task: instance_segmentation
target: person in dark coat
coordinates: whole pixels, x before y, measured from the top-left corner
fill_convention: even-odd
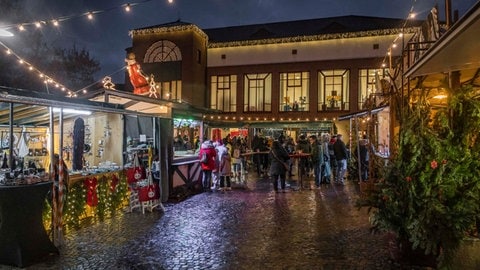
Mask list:
[[[332,171],[333,179],[335,179],[336,175],[336,170],[337,164],[334,151],[334,147],[333,146],[336,141],[336,135],[333,135],[331,138],[329,143],[328,144],[328,149],[331,171]]]
[[[361,178],[362,181],[367,181],[369,172],[368,173],[369,164],[369,160],[368,141],[365,135],[363,139],[359,140],[357,152],[359,155],[360,166],[359,171]]]
[[[336,174],[335,183],[337,184],[344,185],[344,178],[347,168],[347,164],[348,152],[345,144],[342,139],[342,135],[337,133],[337,137],[336,141],[333,146],[334,150],[335,158],[337,162]]]
[[[303,134],[299,136],[296,147],[296,152],[301,153],[310,153],[311,151],[311,146],[305,135],[304,136]],[[301,157],[298,162],[299,163],[298,165],[300,169],[300,173],[302,177],[306,176],[306,174],[310,171],[310,167],[309,158],[307,157]]]
[[[324,157],[324,153],[323,148],[316,135],[310,135],[309,138],[311,147],[311,151],[310,154],[311,164],[314,170],[315,181],[315,185],[318,189],[320,187],[322,176],[322,166],[325,162]]]
[[[278,185],[278,181],[280,177],[280,183],[282,192],[285,192],[286,182],[285,184],[286,177],[286,173],[288,170],[288,162],[290,158],[286,149],[282,146],[278,140],[274,140],[272,144],[272,148],[269,153],[269,158],[271,163],[270,168],[270,174],[272,178],[273,187],[276,192],[279,190]]]

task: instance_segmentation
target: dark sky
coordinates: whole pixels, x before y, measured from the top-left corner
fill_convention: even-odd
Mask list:
[[[47,36],[49,45],[70,47],[74,44],[79,48],[85,48],[90,51],[91,55],[101,63],[102,69],[97,76],[100,81],[104,76],[110,75],[124,66],[125,48],[131,46],[131,39],[128,34],[131,29],[161,24],[178,20],[193,23],[203,29],[240,25],[350,15],[358,15],[406,19],[412,7],[417,19],[425,19],[429,11],[437,3],[440,11],[440,18],[444,20],[444,1],[426,0],[288,0],[174,0],[171,4],[166,0],[138,0],[129,2],[139,4],[132,7],[128,14],[121,6],[129,1],[115,0],[23,0],[29,2],[27,11],[33,20],[45,20],[64,16],[73,15],[71,19],[62,22],[58,28],[44,26],[41,31]],[[463,15],[478,0],[451,0],[453,8]],[[103,11],[95,15],[94,19],[90,21],[83,14],[92,10]],[[20,46],[28,46],[28,44],[15,44],[15,37],[9,39],[8,43],[15,47]],[[123,71],[111,76],[116,80],[123,81]],[[0,26],[19,22],[7,22],[0,20]],[[32,28],[26,31],[40,31]]]

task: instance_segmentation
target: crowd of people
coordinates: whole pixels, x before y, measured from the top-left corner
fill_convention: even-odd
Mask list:
[[[217,190],[225,191],[231,189],[232,180],[238,181],[242,175],[246,173],[247,164],[251,164],[258,177],[271,177],[273,188],[276,192],[285,192],[286,178],[294,175],[293,169],[294,158],[298,158],[298,173],[303,177],[314,177],[314,185],[318,188],[323,184],[330,184],[345,185],[347,162],[350,154],[341,134],[332,135],[323,133],[322,136],[301,134],[296,141],[290,136],[279,135],[277,139],[268,139],[260,134],[255,134],[251,142],[251,149],[247,145],[247,138],[241,137],[230,137],[230,135],[220,140],[204,140],[200,147],[199,156],[203,172],[202,183],[204,191]],[[368,175],[367,168],[368,156],[365,160],[365,149],[361,149],[362,178],[365,182]],[[366,141],[362,141],[359,147],[363,147]]]

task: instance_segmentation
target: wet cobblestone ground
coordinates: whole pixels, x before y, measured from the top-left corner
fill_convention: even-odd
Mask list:
[[[66,244],[61,250],[59,256],[55,256],[44,262],[32,266],[27,269],[326,269],[403,269],[390,260],[385,235],[371,234],[366,209],[358,210],[355,206],[359,185],[350,181],[344,186],[326,185],[318,189],[295,191],[290,187],[286,193],[274,193],[268,181],[250,175],[247,188],[236,188],[232,191],[200,193],[176,204],[165,204],[165,211],[126,213],[66,234]],[[0,269],[16,269],[1,265]]]

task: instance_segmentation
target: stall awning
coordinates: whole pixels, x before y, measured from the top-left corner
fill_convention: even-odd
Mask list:
[[[123,106],[126,110],[155,115],[158,117],[168,118],[177,117],[174,115],[185,115],[196,116],[197,119],[207,113],[217,113],[220,111],[196,107],[184,102],[177,102],[146,96],[139,95],[127,92],[109,89],[102,89],[102,90],[93,94],[89,99],[93,101],[105,102],[111,104],[118,104]]]
[[[44,93],[0,86],[0,125],[9,125],[9,119],[8,117],[10,108],[9,103],[13,103],[15,115],[14,124],[28,126],[48,126],[49,122],[49,111],[48,107],[66,108],[80,110],[95,112],[99,111],[117,113],[128,113],[122,106],[100,103],[82,99],[72,98]],[[63,119],[78,117],[78,111],[72,112],[64,112]]]
[[[437,73],[443,73],[461,70],[476,69],[480,68],[480,44],[479,40],[480,34],[480,2],[477,2],[472,9],[471,9],[425,53],[422,58],[406,71],[405,77],[413,77],[422,76]]]
[[[352,118],[365,116],[369,114],[376,114],[384,110],[389,110],[389,106],[387,105],[386,105],[370,110],[364,110],[349,114],[340,116],[338,118],[339,121],[351,119]]]

